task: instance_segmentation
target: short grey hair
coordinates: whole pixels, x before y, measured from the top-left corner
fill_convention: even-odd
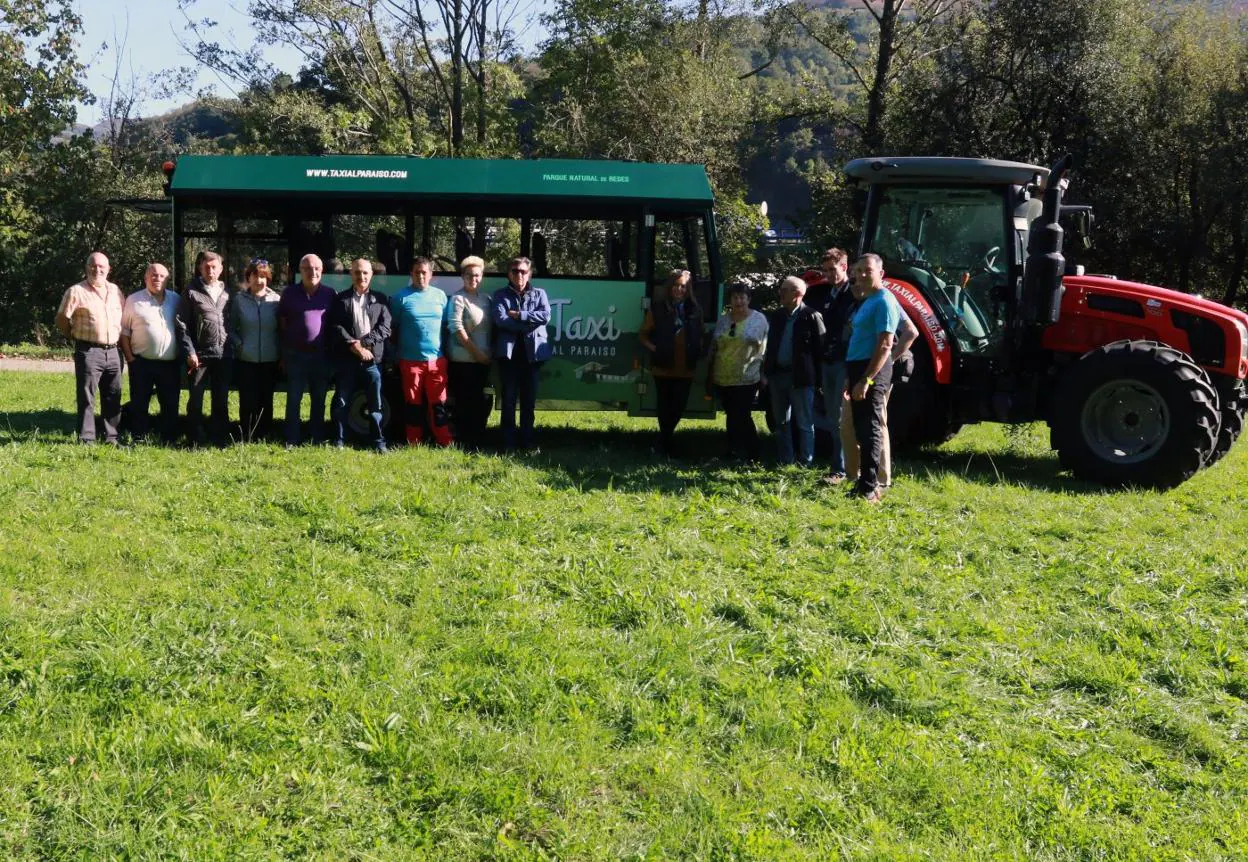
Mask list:
[[[796,276],[787,276],[782,281],[780,285],[780,289],[790,288],[800,295],[804,295],[807,290],[807,284],[803,278]]]
[[[873,262],[882,272],[883,268],[883,260],[881,256],[872,252],[868,252],[859,257],[858,262]]]

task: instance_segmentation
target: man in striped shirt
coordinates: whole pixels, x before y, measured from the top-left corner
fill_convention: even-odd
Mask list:
[[[111,264],[102,252],[93,252],[86,260],[86,278],[65,291],[55,318],[56,329],[73,341],[77,396],[77,432],[80,443],[96,442],[95,394],[100,391],[101,421],[105,443],[117,444],[121,410],[122,361],[118,347],[124,301],[120,288],[107,279]]]

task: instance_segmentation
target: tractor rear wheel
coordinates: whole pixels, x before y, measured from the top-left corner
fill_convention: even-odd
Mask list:
[[[1117,486],[1174,487],[1192,476],[1213,454],[1220,425],[1217,394],[1204,371],[1182,352],[1157,342],[1123,340],[1092,350],[1068,370],[1057,394],[1055,414],[1051,420],[1051,439],[1062,464],[1081,478]]]
[[[954,420],[947,398],[942,395],[942,386],[936,381],[933,360],[925,343],[916,342],[912,351],[915,362],[914,371],[905,383],[895,378],[888,402],[888,425],[890,444],[893,451],[904,451],[943,444],[953,437],[962,426]]]

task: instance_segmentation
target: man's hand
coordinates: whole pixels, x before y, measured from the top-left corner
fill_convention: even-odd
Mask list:
[[[507,315],[512,319],[520,319],[520,310],[512,309],[507,311]]]
[[[360,346],[357,350],[357,354],[362,361],[371,361],[374,359],[374,355],[371,350]]]
[[[865,400],[869,387],[868,380],[864,377],[859,379],[853,387],[851,395],[853,400],[860,401]]]
[[[197,354],[190,354],[187,358],[187,362],[188,370],[193,372],[199,368],[201,364],[198,358]]]

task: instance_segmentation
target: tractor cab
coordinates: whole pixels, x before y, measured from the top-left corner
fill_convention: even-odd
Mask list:
[[[978,159],[914,158],[858,159],[845,167],[848,175],[868,184],[867,210],[860,242],[860,253],[872,252],[883,257],[886,276],[893,281],[893,287],[910,286],[925,299],[959,360],[977,358],[998,359],[1006,352],[1021,300],[1029,226],[1041,213],[1041,199],[1036,195],[1049,170],[1028,164]]]

